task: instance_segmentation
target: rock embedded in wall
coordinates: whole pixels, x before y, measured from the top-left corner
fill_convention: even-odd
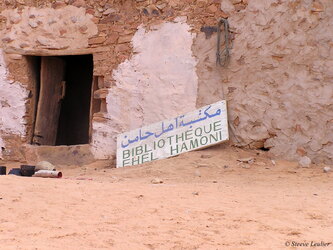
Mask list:
[[[221,3],[221,10],[225,12],[225,13],[229,15],[233,13],[235,11],[235,7],[231,1],[227,0],[222,0]]]

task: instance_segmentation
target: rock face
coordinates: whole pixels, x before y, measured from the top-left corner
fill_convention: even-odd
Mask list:
[[[296,160],[306,156],[313,162],[333,163],[333,51],[332,47],[333,33],[333,1],[284,0],[264,1],[260,0],[184,1],[159,1],[155,4],[150,1],[114,1],[112,5],[105,1],[44,1],[27,4],[23,1],[5,1],[0,3],[0,38],[7,63],[1,63],[0,68],[1,115],[0,142],[2,156],[22,154],[24,150],[16,145],[29,142],[34,119],[33,82],[34,75],[29,73],[30,61],[19,53],[43,55],[50,52],[62,55],[80,53],[82,49],[94,55],[94,75],[98,79],[98,88],[93,95],[101,102],[100,111],[93,116],[92,126],[91,150],[97,159],[113,158],[116,150],[115,138],[118,133],[175,116],[222,99],[227,99],[232,143],[242,146],[268,149],[279,157]],[[224,67],[216,66],[217,35],[216,31],[217,19],[229,17],[232,45],[230,63]],[[8,49],[14,49],[19,54],[9,54]]]

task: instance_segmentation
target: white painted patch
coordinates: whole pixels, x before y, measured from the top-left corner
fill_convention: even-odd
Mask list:
[[[134,130],[120,134],[117,139],[117,167],[132,166],[155,160],[166,158],[197,149],[207,147],[229,139],[228,128],[226,101],[221,101],[204,107],[199,109],[177,117],[173,119],[166,120],[159,122]]]
[[[124,62],[113,72],[113,76],[116,82],[116,86],[111,89],[107,98],[108,118],[111,120],[105,125],[103,125],[104,133],[94,131],[93,136],[93,150],[96,158],[105,157],[116,153],[116,139],[117,134],[165,119],[171,118],[176,116],[196,109],[196,104],[198,80],[195,69],[197,62],[192,53],[192,47],[194,36],[190,31],[190,26],[182,22],[174,23],[166,22],[148,31],[141,27],[137,31],[132,40],[133,50],[134,54],[131,59]],[[101,124],[94,124],[93,127],[97,129]]]
[[[28,91],[23,87],[22,87],[20,83],[7,80],[7,71],[3,56],[2,50],[0,50],[0,147],[5,147],[5,144],[2,138],[5,135],[12,134],[19,135],[24,137],[26,132],[24,117],[26,112],[25,101],[28,95]],[[1,157],[1,150],[0,152],[0,159]]]
[[[193,35],[189,31],[190,27],[184,23],[165,23],[148,32],[141,26],[133,38],[133,52],[136,54],[129,60],[120,65],[114,73],[114,77],[117,83],[117,87],[124,89],[131,93],[128,97],[139,97],[135,104],[132,108],[136,106],[142,108],[142,123],[147,124],[195,109],[195,105],[197,92],[197,76],[195,71],[196,61],[192,54]],[[141,124],[135,124],[137,128]]]

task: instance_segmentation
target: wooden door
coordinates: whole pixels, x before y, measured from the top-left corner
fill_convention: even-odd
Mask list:
[[[64,96],[65,84],[64,80],[65,74],[65,62],[63,59],[56,57],[41,57],[40,91],[39,98],[37,109],[36,119],[33,140],[33,144],[44,145],[55,145],[57,136],[57,132],[61,105],[61,101]]]

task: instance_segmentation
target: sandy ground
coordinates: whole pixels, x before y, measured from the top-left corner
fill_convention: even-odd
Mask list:
[[[64,175],[63,179],[50,179],[9,176],[0,176],[0,249],[309,249],[314,243],[329,244],[315,249],[333,249],[333,187],[332,179],[333,173],[322,173],[323,166],[313,165],[309,168],[299,168],[296,163],[277,160],[274,166],[268,153],[260,151],[249,151],[224,146],[189,153],[173,158],[135,167],[116,169],[108,167],[108,162],[98,162],[82,167],[60,167]],[[250,156],[255,157],[257,162],[251,164],[239,164],[238,159]],[[285,247],[289,244],[308,244],[308,247]],[[153,178],[163,179],[163,184],[151,184]],[[10,167],[18,166],[20,163],[6,163]]]

